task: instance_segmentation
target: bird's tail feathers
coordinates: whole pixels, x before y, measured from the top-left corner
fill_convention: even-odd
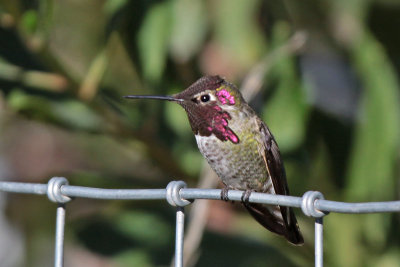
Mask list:
[[[251,215],[263,226],[267,229],[279,235],[283,236],[291,243],[295,245],[301,245],[305,242],[300,232],[298,224],[292,209],[287,207],[275,206],[269,206],[261,204],[255,203],[248,203],[244,205]],[[289,216],[285,216],[288,212]]]

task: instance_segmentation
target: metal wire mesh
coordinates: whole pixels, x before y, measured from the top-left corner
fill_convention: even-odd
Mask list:
[[[54,267],[63,267],[64,227],[65,229],[65,205],[73,197],[104,199],[147,200],[166,200],[171,205],[176,207],[175,263],[175,267],[181,267],[183,263],[184,211],[184,206],[189,205],[193,199],[220,199],[221,189],[202,189],[186,188],[186,184],[182,181],[171,181],[165,189],[107,189],[76,186],[69,185],[67,179],[62,177],[54,177],[46,184],[42,184],[11,182],[0,182],[0,191],[16,193],[47,195],[50,200],[58,204],[57,209],[55,241],[55,252]],[[321,192],[314,191],[308,191],[302,197],[298,197],[278,195],[273,195],[262,193],[252,193],[248,202],[289,206],[297,208],[301,208],[304,214],[315,219],[315,267],[323,267],[323,217],[330,212],[345,213],[369,213],[400,212],[400,201],[377,202],[349,203],[325,200]],[[243,191],[231,190],[228,193],[229,200],[236,201],[241,201]]]

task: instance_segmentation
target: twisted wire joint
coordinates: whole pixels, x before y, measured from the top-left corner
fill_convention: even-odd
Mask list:
[[[53,202],[60,203],[65,203],[71,200],[71,198],[62,194],[61,191],[61,187],[65,185],[68,185],[69,183],[67,179],[63,177],[54,177],[49,180],[47,190],[47,195],[49,199]]]
[[[182,198],[180,195],[180,190],[187,187],[186,183],[183,181],[172,181],[167,185],[166,190],[166,198],[168,203],[173,206],[177,206],[182,207],[187,205],[191,203],[191,202],[187,200]]]
[[[301,208],[304,214],[311,217],[318,218],[322,217],[328,214],[329,213],[325,212],[319,210],[315,208],[315,201],[318,200],[324,200],[324,197],[322,193],[317,191],[308,191],[302,196]]]

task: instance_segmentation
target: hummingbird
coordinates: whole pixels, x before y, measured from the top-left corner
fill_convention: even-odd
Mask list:
[[[304,241],[292,208],[278,205],[269,205],[249,202],[250,192],[257,192],[284,195],[289,195],[289,191],[285,171],[277,143],[266,124],[258,117],[256,113],[246,102],[236,86],[218,76],[205,76],[201,78],[182,92],[168,96],[138,95],[129,95],[123,97],[133,99],[154,99],[172,101],[183,107],[186,112],[199,149],[201,153],[218,176],[223,181],[224,187],[221,192],[221,199],[228,201],[228,190],[243,190],[242,202],[244,206],[257,222],[272,232],[285,237],[288,242],[297,245],[302,245]]]

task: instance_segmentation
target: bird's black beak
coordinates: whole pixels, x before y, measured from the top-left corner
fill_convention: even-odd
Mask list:
[[[173,96],[166,96],[148,95],[126,95],[128,96],[123,96],[124,98],[133,99],[148,99],[165,100],[175,102],[181,102],[185,100],[181,99],[180,99]]]

